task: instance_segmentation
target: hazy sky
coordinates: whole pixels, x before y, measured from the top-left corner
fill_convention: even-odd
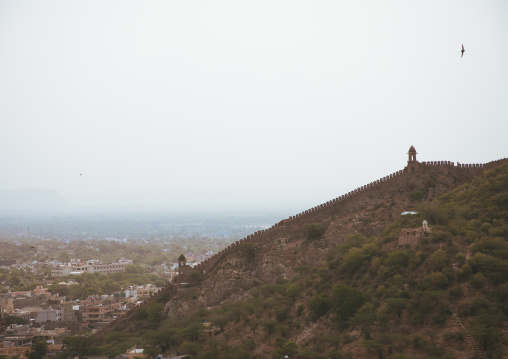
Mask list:
[[[327,198],[316,198],[316,204],[405,167],[408,147],[415,145],[419,160],[445,160],[476,164],[508,156],[508,1],[352,1],[42,1],[0,0],[0,189],[50,188],[78,201],[95,198],[96,194],[152,190],[243,190],[331,193]],[[460,55],[461,43],[466,49],[463,59]]]

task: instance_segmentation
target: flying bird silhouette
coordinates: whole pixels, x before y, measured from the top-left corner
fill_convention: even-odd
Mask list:
[[[461,57],[463,57],[463,55],[465,51],[463,44],[462,43]]]

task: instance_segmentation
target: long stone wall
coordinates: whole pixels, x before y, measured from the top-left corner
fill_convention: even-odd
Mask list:
[[[377,187],[382,184],[394,181],[395,179],[411,175],[410,171],[401,170],[357,188],[345,194],[292,216],[275,224],[270,228],[258,231],[232,244],[212,257],[200,263],[195,269],[205,276],[219,264],[225,257],[238,251],[241,244],[246,243],[255,243],[263,237],[293,222],[309,216],[314,213],[320,212],[325,209],[339,205],[353,199],[360,194]],[[418,163],[423,168],[433,166],[444,166],[471,171],[475,174],[480,174],[484,171],[495,167],[504,162],[508,162],[507,158],[490,162],[486,164],[465,164],[455,163],[451,161],[429,161]]]
[[[503,163],[508,163],[508,158],[505,158],[501,159],[489,162],[485,164],[484,165],[484,170],[489,170],[498,166],[502,164]]]
[[[425,161],[420,163],[420,165],[425,166],[445,166],[461,168],[466,169],[483,169],[485,165],[483,164],[463,164],[457,163],[457,165],[454,164],[454,162],[448,161]]]
[[[508,158],[503,158],[498,160],[493,161],[483,164],[475,163],[477,164],[463,164],[457,163],[455,166],[454,162],[448,161],[425,161],[420,163],[420,165],[425,166],[447,166],[465,169],[476,169],[489,170],[493,168],[498,166],[503,163],[508,163]]]

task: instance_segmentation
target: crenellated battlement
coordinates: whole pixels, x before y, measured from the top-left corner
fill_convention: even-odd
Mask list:
[[[504,162],[508,162],[508,158],[505,158],[484,164],[465,164],[455,163],[451,161],[432,161],[416,162],[416,151],[412,145],[409,152],[410,158],[407,167],[362,186],[359,187],[345,194],[294,215],[275,224],[268,229],[257,231],[250,235],[232,244],[212,257],[202,262],[194,268],[202,274],[206,275],[225,257],[237,251],[239,246],[243,243],[249,242],[255,244],[257,240],[262,238],[293,222],[301,220],[305,217],[330,208],[335,206],[344,204],[354,199],[359,195],[370,190],[407,176],[412,176],[415,171],[408,170],[417,168],[415,172],[424,171],[426,167],[444,166],[470,172],[471,175],[481,175],[484,171],[495,167]]]

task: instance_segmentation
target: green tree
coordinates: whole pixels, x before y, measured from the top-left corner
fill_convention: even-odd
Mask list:
[[[343,324],[352,316],[354,316],[357,310],[362,307],[365,302],[365,296],[360,292],[354,288],[348,285],[344,284],[340,284],[334,287],[333,292],[334,301],[333,310],[339,322]]]
[[[425,276],[423,280],[428,289],[435,290],[443,289],[447,287],[449,282],[448,278],[444,273],[440,272],[434,272]]]
[[[48,351],[48,346],[47,342],[43,341],[38,341],[34,343],[33,343],[31,347],[31,351],[28,354],[28,359],[40,359],[46,355]]]
[[[286,296],[287,296],[292,299],[296,299],[300,294],[302,290],[302,286],[298,283],[293,283],[289,285],[286,290]]]
[[[385,351],[384,345],[381,343],[377,341],[371,339],[369,340],[365,340],[362,342],[362,346],[366,348],[370,354],[371,353],[377,354],[379,359],[383,359],[384,357],[383,355]]]
[[[321,294],[317,294],[310,299],[308,303],[308,305],[309,309],[316,319],[327,313],[330,308],[330,304],[329,302],[328,295],[323,293]]]
[[[303,226],[303,230],[305,237],[309,240],[316,239],[323,235],[326,230],[325,226],[319,223],[308,223]]]
[[[447,263],[446,252],[441,249],[437,249],[432,255],[430,259],[432,270],[437,271],[442,271],[442,270]]]
[[[2,326],[7,327],[13,324],[21,325],[28,324],[29,322],[29,321],[20,317],[14,316],[6,316],[2,321]]]
[[[347,236],[344,244],[338,246],[337,248],[339,253],[344,254],[348,252],[352,247],[360,248],[368,241],[367,237],[361,233],[355,233],[355,234]]]
[[[369,257],[363,250],[359,248],[354,247],[349,250],[347,255],[343,260],[343,264],[342,266],[343,270],[352,273],[356,273],[361,269],[366,266]]]
[[[248,263],[252,263],[254,260],[256,255],[257,249],[256,245],[252,243],[242,243],[240,246],[240,251]]]
[[[400,250],[396,250],[389,253],[386,259],[383,264],[384,268],[384,274],[385,278],[393,277],[395,275],[401,273],[402,269],[408,266],[409,262],[409,258],[408,254]]]
[[[146,310],[147,316],[147,320],[152,323],[159,323],[163,318],[162,312],[164,308],[164,304],[156,302],[154,302],[149,305],[148,305]]]
[[[144,268],[141,265],[137,264],[131,264],[127,266],[126,265],[125,272],[127,274],[144,274],[145,272]]]
[[[278,323],[277,321],[270,319],[268,319],[263,321],[263,326],[269,336],[271,334],[275,331],[275,329]]]
[[[400,320],[403,312],[407,305],[408,299],[406,298],[387,298],[386,301],[386,306],[388,313],[395,313]]]
[[[178,334],[177,329],[173,328],[168,328],[168,329],[149,331],[146,335],[153,345],[160,349],[160,352],[165,352],[171,348],[176,347],[179,343],[178,338]]]
[[[69,287],[66,285],[59,285],[57,280],[48,287],[49,292],[50,292],[53,294],[58,294],[60,297],[69,296],[70,292]]]
[[[373,303],[367,302],[359,309],[351,320],[352,325],[357,327],[364,336],[366,340],[371,340],[371,333],[376,322],[376,314],[375,309]]]
[[[496,285],[504,283],[508,281],[508,276],[505,274],[508,273],[508,260],[481,253],[477,253],[469,259],[466,264],[469,264],[474,274],[480,272],[492,281]]]
[[[292,357],[296,355],[298,351],[298,348],[296,343],[292,341],[287,341],[279,347],[279,348],[272,352],[272,358],[277,358],[275,359],[283,358],[287,356]]]
[[[86,356],[99,354],[99,346],[97,340],[97,338],[93,336],[93,333],[89,332],[84,332],[74,336],[68,337],[63,340],[64,345],[65,349],[69,356],[78,356],[82,359]]]
[[[418,189],[416,189],[412,191],[411,195],[411,199],[414,201],[420,201],[423,197],[423,192],[420,190]]]
[[[494,344],[498,342],[501,337],[501,333],[500,326],[503,321],[506,317],[502,313],[495,309],[490,309],[486,310],[480,310],[478,314],[474,319],[470,330],[472,335],[477,339],[478,339],[483,346],[484,349],[490,349]]]

